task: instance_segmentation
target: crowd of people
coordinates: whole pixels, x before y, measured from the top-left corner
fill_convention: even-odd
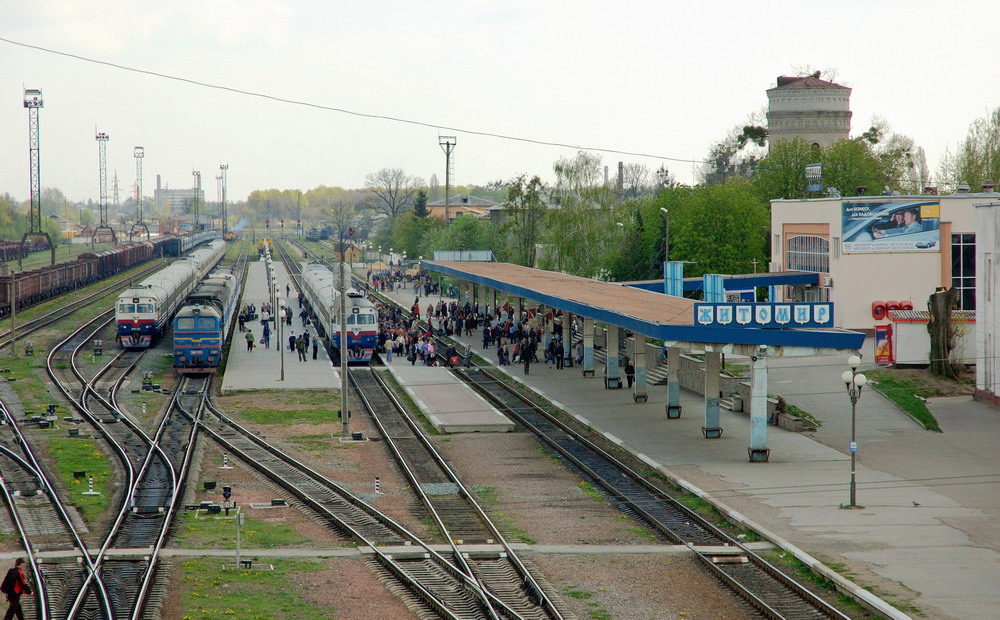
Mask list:
[[[292,326],[294,313],[291,307],[282,307],[277,316],[272,317],[270,304],[266,301],[261,304],[259,315],[255,305],[251,303],[245,304],[238,315],[239,331],[245,333],[248,352],[261,345],[266,349],[270,348],[272,329],[271,322],[280,321],[285,325]],[[290,330],[287,340],[287,350],[298,353],[298,360],[304,362],[308,361],[308,353],[311,347],[313,360],[318,359],[319,339],[311,335],[308,330],[309,322],[308,312],[303,308],[303,297],[300,293],[298,297],[300,310],[299,317],[302,323],[303,331],[297,335],[294,329]],[[251,324],[259,319],[261,328],[261,338],[257,342]],[[286,292],[290,293],[290,287],[286,284]]]

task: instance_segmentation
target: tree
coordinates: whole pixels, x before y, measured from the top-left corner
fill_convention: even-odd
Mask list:
[[[959,147],[957,154],[943,157],[938,174],[939,178],[953,188],[960,182],[968,183],[971,189],[976,192],[982,186],[982,182],[987,179],[997,182],[1000,178],[1000,106],[983,118],[977,119],[971,124],[966,137]]]
[[[420,255],[431,256],[435,250],[491,250],[496,252],[501,248],[502,243],[496,230],[491,222],[479,219],[471,215],[460,215],[448,226],[431,229],[425,236],[420,249]]]
[[[759,194],[766,201],[777,199],[797,199],[806,197],[805,166],[811,163],[820,163],[822,156],[800,137],[792,140],[781,141],[771,146],[769,155],[759,163],[753,183]]]
[[[658,205],[669,210],[671,229],[671,258],[695,262],[686,271],[688,276],[699,276],[706,273],[749,273],[753,267],[752,260],[766,261],[768,256],[768,241],[770,221],[768,206],[759,196],[751,184],[743,179],[733,179],[722,185],[706,185],[693,188],[680,188],[665,191],[657,201]]]
[[[510,241],[511,253],[510,261],[516,264],[533,267],[535,260],[535,248],[541,236],[541,228],[546,212],[546,207],[541,194],[545,187],[537,175],[528,180],[526,175],[522,175],[512,180],[508,186],[507,200],[504,204],[504,212],[506,220],[500,229]]]
[[[415,196],[413,204],[413,212],[416,217],[421,218],[427,217],[429,214],[427,207],[428,197],[426,192],[422,189],[420,189]]]
[[[765,150],[767,131],[764,126],[764,110],[759,110],[749,116],[746,124],[733,127],[723,139],[712,145],[708,156],[699,173],[703,184],[723,184],[733,177],[752,178],[758,163],[766,154]]]
[[[339,199],[335,199],[325,210],[324,214],[329,222],[337,239],[338,249],[342,258],[346,257],[345,251],[347,244],[351,242],[353,238],[353,228],[355,224],[356,212],[356,208],[354,204],[345,200]]]
[[[367,175],[365,181],[365,187],[372,199],[372,205],[375,211],[391,221],[410,207],[413,198],[416,192],[423,183],[420,178],[407,176],[402,169],[394,168],[384,168],[378,171]]]
[[[898,189],[897,179],[892,179],[873,152],[869,143],[861,138],[852,140],[839,140],[822,151],[822,157],[824,186],[829,187],[838,187],[842,195],[855,195],[856,187],[863,186],[868,188],[868,194],[881,195],[884,189]]]
[[[958,297],[958,289],[953,288],[946,290],[941,287],[928,298],[929,321],[927,327],[930,337],[930,369],[933,375],[949,378],[955,380],[957,376],[951,361],[951,353],[953,349],[956,332],[955,324],[951,320],[951,313]]]
[[[655,186],[652,180],[648,167],[643,164],[633,163],[625,163],[622,168],[622,178],[621,182],[622,192],[622,198],[626,200],[631,199],[637,199],[649,194],[654,190]],[[616,178],[616,185],[619,183]]]
[[[383,247],[390,247],[398,249],[412,258],[421,255],[425,238],[436,229],[445,227],[443,220],[439,218],[425,217],[418,217],[413,210],[400,216],[393,222],[391,234],[391,241],[387,239],[382,242]]]

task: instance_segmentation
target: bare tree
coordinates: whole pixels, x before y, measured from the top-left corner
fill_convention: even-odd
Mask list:
[[[368,174],[365,180],[365,187],[372,199],[372,206],[376,212],[384,216],[391,221],[405,211],[411,206],[414,195],[423,182],[419,177],[408,177],[402,169],[384,168],[376,172]]]
[[[650,193],[653,189],[649,169],[645,164],[632,163],[623,164],[622,171],[622,179],[621,186],[623,189],[623,198],[628,199],[637,199]],[[618,185],[616,178],[616,186]]]
[[[345,249],[346,244],[352,241],[354,229],[356,225],[357,213],[356,205],[348,200],[340,199],[333,199],[331,203],[325,210],[326,217],[337,236],[337,246],[343,261],[346,258]]]

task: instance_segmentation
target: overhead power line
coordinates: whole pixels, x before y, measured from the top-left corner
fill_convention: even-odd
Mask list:
[[[293,105],[334,112],[365,118],[375,119],[430,128],[532,144],[647,158],[676,162],[700,164],[711,163],[703,160],[678,158],[648,153],[601,147],[582,146],[498,133],[450,126],[388,115],[368,113],[257,92],[128,66],[13,40],[0,36],[0,41],[16,46],[126,71],[185,83],[196,86]]]

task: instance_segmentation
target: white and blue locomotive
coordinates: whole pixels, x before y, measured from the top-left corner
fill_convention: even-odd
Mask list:
[[[178,373],[214,373],[220,364],[224,345],[239,299],[240,284],[231,267],[220,267],[214,271],[193,290],[173,320],[173,349],[174,365]]]
[[[303,268],[301,281],[303,293],[314,323],[321,334],[329,339],[331,347],[339,354],[340,349],[341,307],[339,288],[339,280],[326,264],[318,262],[311,262]],[[377,311],[373,304],[358,289],[348,288],[346,303],[347,350],[348,362],[355,363],[365,363],[370,361],[377,346],[378,328]]]
[[[117,336],[124,348],[148,348],[152,342],[166,327],[181,303],[196,285],[221,258],[226,248],[224,241],[216,240],[184,257],[177,260],[169,266],[147,278],[137,286],[128,289],[121,293],[115,306]]]

